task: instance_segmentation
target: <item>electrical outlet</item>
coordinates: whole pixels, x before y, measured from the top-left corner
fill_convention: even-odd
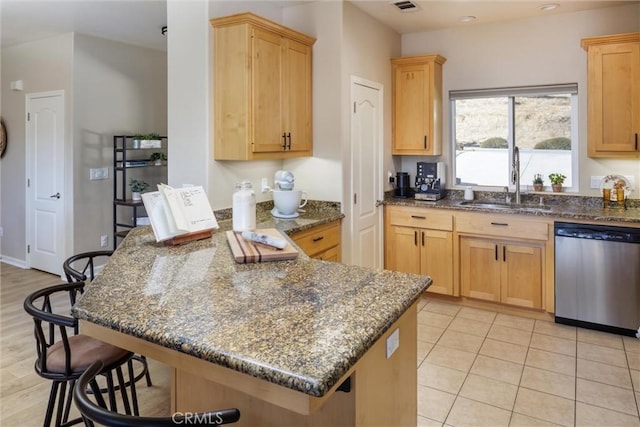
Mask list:
[[[100,239],[100,243],[101,247],[107,247],[108,245],[108,236],[106,235],[102,235]]]
[[[268,179],[266,178],[262,178],[261,181],[261,192],[265,193],[266,192],[270,190],[270,188],[268,185]]]
[[[399,329],[397,329],[387,338],[386,343],[386,357],[388,360],[391,356],[399,346]]]
[[[593,189],[599,189],[600,187],[600,183],[603,178],[603,176],[591,176],[590,179],[590,188]]]

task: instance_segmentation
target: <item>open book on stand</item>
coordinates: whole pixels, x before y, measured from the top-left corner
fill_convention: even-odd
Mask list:
[[[142,194],[142,199],[157,242],[165,241],[170,244],[178,244],[209,237],[214,229],[219,227],[204,189],[200,186],[174,188],[164,184],[159,184],[157,192],[150,192]]]

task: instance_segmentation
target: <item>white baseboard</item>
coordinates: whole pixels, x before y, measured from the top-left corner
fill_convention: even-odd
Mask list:
[[[1,262],[20,268],[25,269],[27,268],[25,260],[21,260],[10,257],[9,257],[2,255],[0,258],[0,262]]]

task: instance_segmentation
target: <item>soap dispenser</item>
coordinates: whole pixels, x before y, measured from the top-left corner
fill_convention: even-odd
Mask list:
[[[474,192],[472,188],[473,187],[467,186],[464,191],[464,199],[468,201],[470,201],[474,200]]]

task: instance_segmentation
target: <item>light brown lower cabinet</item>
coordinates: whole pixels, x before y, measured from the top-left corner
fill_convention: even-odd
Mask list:
[[[442,211],[439,212],[421,208],[413,208],[394,206],[387,206],[385,214],[385,269],[416,274],[430,275],[433,282],[427,291],[442,294],[453,295],[453,256],[452,217],[451,213]]]
[[[327,261],[340,262],[341,258],[341,225],[340,220],[332,222],[314,227],[310,229],[295,233],[290,236],[294,241],[309,257]]]
[[[542,308],[543,262],[543,244],[513,242],[462,236],[460,240],[460,269],[461,295],[468,297],[530,308]]]

